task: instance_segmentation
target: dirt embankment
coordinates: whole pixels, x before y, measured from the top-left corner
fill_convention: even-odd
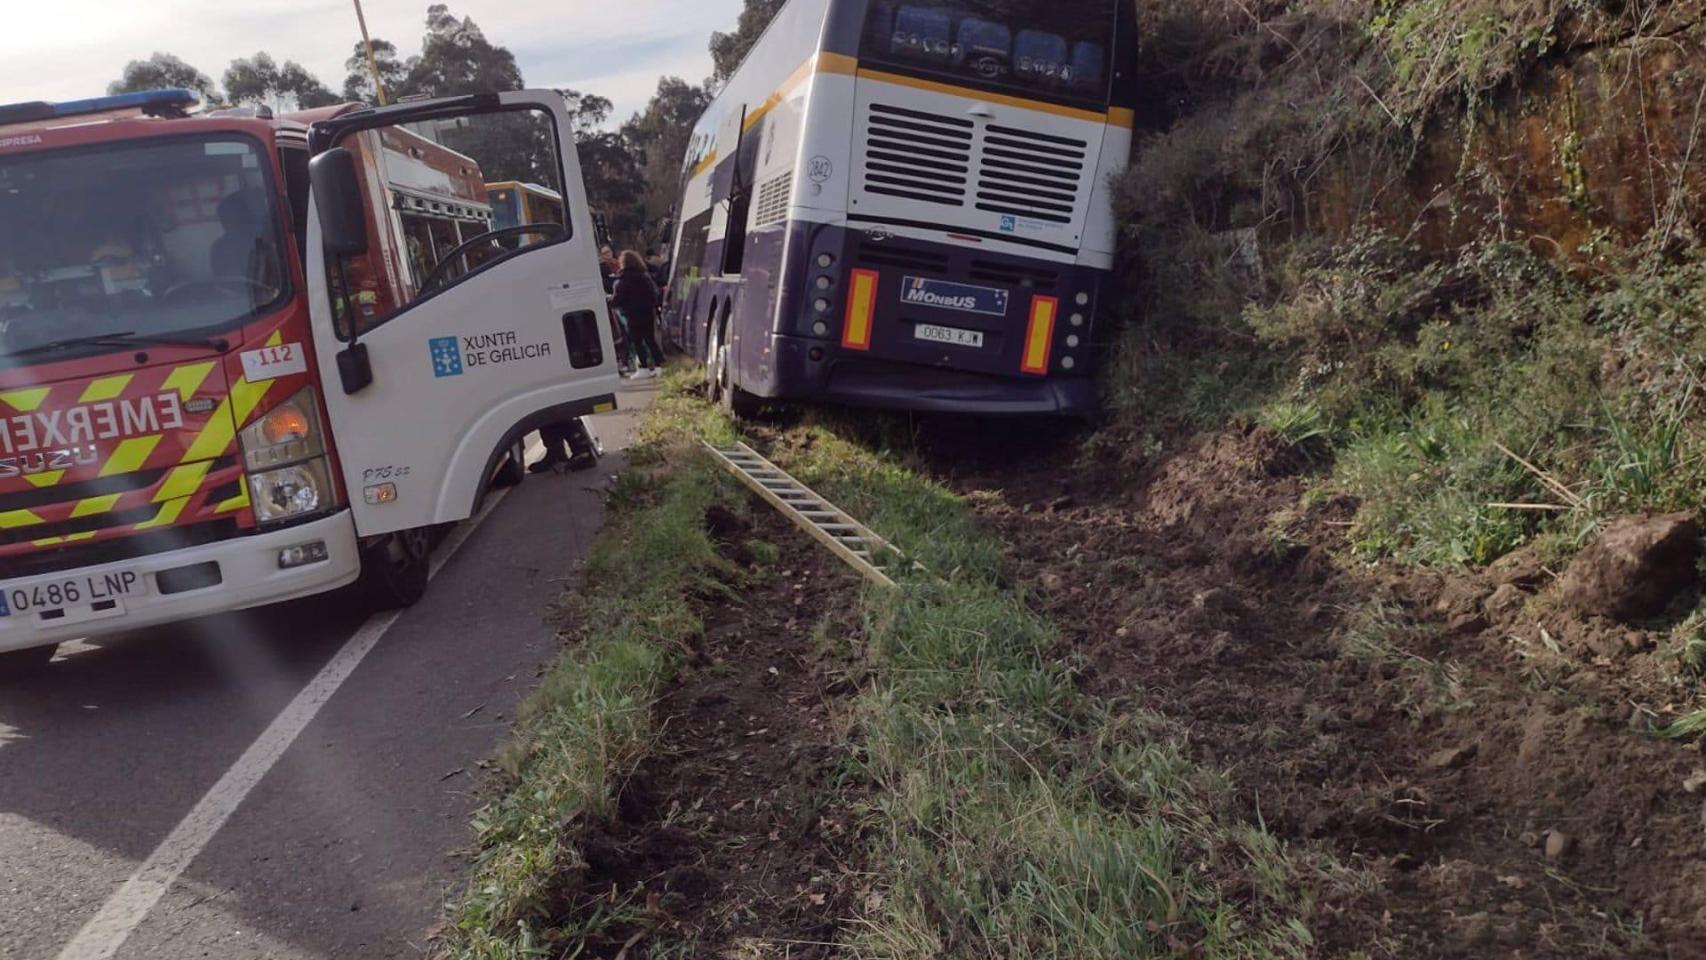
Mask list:
[[[1650,725],[1666,694],[1650,634],[1567,612],[1550,573],[1519,557],[1479,576],[1448,576],[1410,568],[1348,566],[1344,540],[1354,504],[1309,499],[1308,461],[1263,431],[1213,434],[1143,470],[1083,464],[1074,448],[1029,462],[938,444],[940,469],[1010,544],[1012,577],[1038,591],[1040,606],[1062,626],[1064,655],[1081,655],[1095,693],[1164,713],[1184,725],[1196,760],[1231,773],[1248,814],[1289,842],[1324,845],[1377,881],[1361,895],[1323,905],[1314,926],[1324,956],[1481,957],[1706,957],[1706,758],[1692,748],[1654,738]]]
[[[621,923],[603,925],[581,945],[588,957],[830,956],[854,894],[852,828],[835,777],[845,749],[843,706],[857,690],[836,650],[813,643],[814,632],[827,622],[851,633],[861,581],[773,512],[759,508],[749,520],[718,506],[707,512],[706,524],[723,555],[741,572],[728,589],[697,598],[706,628],[687,654],[689,663],[655,708],[660,741],[620,791],[618,819],[577,826],[576,844],[586,867],[571,889],[574,902],[563,914],[585,918],[627,914]]]

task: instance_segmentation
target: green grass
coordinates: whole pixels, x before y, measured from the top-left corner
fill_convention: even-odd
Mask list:
[[[1301,957],[1312,949],[1308,922],[1316,883],[1327,875],[1258,827],[1223,815],[1231,786],[1184,757],[1177,732],[1128,703],[1108,703],[1079,690],[1074,654],[1061,650],[1057,630],[1001,582],[1001,546],[976,524],[967,502],[907,467],[905,451],[876,454],[819,422],[795,430],[775,454],[788,470],[868,521],[941,577],[919,574],[892,593],[869,591],[864,606],[863,652],[876,679],[856,707],[859,798],[880,896],[846,933],[850,955],[861,957],[1139,958],[1175,956],[1188,949],[1203,957]],[[1228,897],[1222,882],[1248,876],[1253,893]]]
[[[656,733],[652,705],[676,669],[684,644],[703,628],[689,598],[722,589],[721,562],[703,527],[704,512],[711,503],[736,499],[730,485],[686,438],[718,429],[719,417],[677,394],[678,385],[667,384],[656,411],[645,420],[644,442],[630,454],[631,465],[612,492],[609,524],[587,559],[583,588],[574,595],[574,641],[521,709],[513,739],[498,758],[513,780],[508,790],[474,818],[480,851],[466,893],[452,908],[440,953],[463,960],[493,960],[553,956],[598,929],[632,920],[638,908],[620,902],[596,910],[560,912],[584,866],[572,842],[573,824],[610,816],[618,788],[650,749]]]

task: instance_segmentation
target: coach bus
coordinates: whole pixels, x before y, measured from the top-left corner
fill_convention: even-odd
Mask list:
[[[766,400],[819,400],[921,411],[1090,415],[1097,405],[1090,367],[1098,317],[1106,306],[1115,239],[1111,181],[1130,153],[1135,101],[1131,72],[1137,43],[1134,6],[1117,0],[789,0],[695,127],[685,164],[674,245],[668,330],[674,340],[707,364],[713,394],[738,413]]]

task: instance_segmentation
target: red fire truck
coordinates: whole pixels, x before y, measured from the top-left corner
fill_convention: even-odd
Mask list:
[[[531,90],[368,108],[353,105],[279,117],[253,112],[198,113],[191,93],[163,91],[57,104],[0,106],[0,674],[44,665],[60,641],[313,595],[359,579],[380,604],[411,604],[425,589],[432,528],[469,517],[494,478],[520,479],[520,438],[542,425],[614,408],[617,379],[589,211],[561,96]],[[482,118],[544,144],[568,208],[565,223],[495,227],[478,163],[434,133],[467,134]]]

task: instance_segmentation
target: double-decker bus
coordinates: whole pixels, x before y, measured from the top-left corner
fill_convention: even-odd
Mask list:
[[[708,366],[713,393],[738,412],[762,400],[809,399],[923,411],[1091,415],[1097,405],[1090,364],[1098,317],[1106,305],[1115,238],[1111,180],[1128,160],[1134,115],[1135,11],[1131,3],[1095,0],[790,0],[695,127],[686,159],[674,248],[668,333]]]

